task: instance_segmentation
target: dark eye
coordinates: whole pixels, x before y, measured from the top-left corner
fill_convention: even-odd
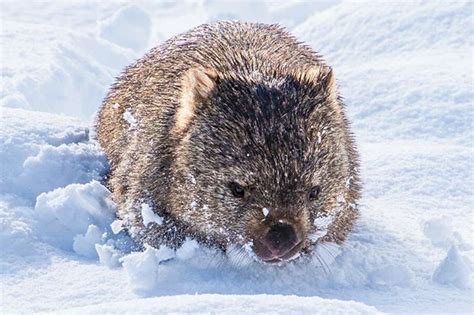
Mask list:
[[[230,182],[229,185],[229,187],[234,197],[239,198],[243,198],[245,194],[245,191],[243,187],[237,183],[235,182]]]
[[[315,185],[317,186],[312,187],[308,195],[309,200],[316,200],[318,198],[320,191],[321,190],[319,185]]]

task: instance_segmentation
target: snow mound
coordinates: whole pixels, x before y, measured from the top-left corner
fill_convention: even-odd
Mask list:
[[[185,295],[158,297],[145,299],[139,299],[115,303],[94,305],[85,307],[69,309],[64,311],[69,314],[100,313],[117,313],[126,314],[149,313],[195,313],[240,314],[272,314],[281,311],[286,313],[307,314],[315,313],[323,315],[342,314],[364,314],[368,315],[373,314],[383,314],[374,308],[355,301],[345,301],[326,299],[315,297],[306,297],[275,295],[218,295],[205,294],[201,295]]]
[[[101,241],[102,233],[110,232],[110,225],[113,221],[115,217],[115,206],[108,198],[110,192],[96,180],[86,184],[71,184],[63,188],[59,188],[47,193],[43,193],[38,196],[34,210],[37,221],[36,230],[38,235],[45,241],[53,245],[66,250],[73,250],[79,254],[93,257],[95,252],[95,244]]]
[[[461,288],[469,288],[470,274],[472,273],[470,267],[467,263],[465,258],[460,254],[456,246],[452,245],[445,258],[439,265],[433,274],[433,281],[440,284],[445,285],[450,285],[455,286]]]

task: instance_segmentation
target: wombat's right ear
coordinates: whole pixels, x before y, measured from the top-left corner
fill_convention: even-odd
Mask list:
[[[315,83],[322,88],[325,93],[327,98],[331,100],[337,100],[338,95],[337,93],[336,82],[335,78],[334,73],[331,67],[327,66],[321,66],[319,67],[314,67],[310,69],[303,73],[303,79],[309,82]]]
[[[207,98],[214,88],[216,84],[217,72],[211,69],[198,68],[194,68],[189,70],[183,77],[180,103],[176,113],[174,131],[179,132],[186,130],[192,120],[192,119],[197,108],[202,101]]]

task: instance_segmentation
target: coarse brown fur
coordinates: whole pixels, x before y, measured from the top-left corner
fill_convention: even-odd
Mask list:
[[[140,243],[179,247],[185,237],[190,236],[208,244],[226,249],[230,245],[250,245],[275,222],[289,222],[297,227],[297,233],[305,239],[301,250],[308,252],[320,241],[342,242],[351,229],[357,214],[356,203],[359,196],[358,157],[343,109],[343,103],[337,92],[333,72],[311,48],[300,43],[279,26],[237,22],[220,22],[201,26],[165,42],[128,67],[113,86],[104,101],[97,120],[97,139],[105,151],[111,166],[108,183],[118,207],[118,216],[124,220],[131,235]],[[144,226],[141,211],[144,202],[165,220],[163,224],[153,223]],[[245,190],[244,198],[235,198],[229,188],[231,181],[240,184]],[[308,191],[317,184],[321,188],[317,200],[308,200]],[[137,124],[130,124],[123,118],[131,113]]]

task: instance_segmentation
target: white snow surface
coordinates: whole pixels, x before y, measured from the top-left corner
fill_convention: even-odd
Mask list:
[[[322,315],[343,314],[351,315],[362,314],[370,315],[375,314],[382,314],[372,307],[367,306],[358,302],[351,301],[347,302],[339,300],[330,300],[317,297],[308,297],[273,295],[219,295],[204,294],[200,295],[189,295],[167,296],[144,299],[139,299],[123,302],[95,305],[68,309],[64,311],[71,314],[101,314],[107,312],[113,313],[140,314],[147,314],[152,313],[157,314],[178,313],[183,313],[183,309],[187,313],[201,313],[204,309],[207,313],[230,314],[273,314],[277,310],[283,310],[289,313],[298,313],[307,314],[315,312]]]
[[[264,313],[285,312],[331,314],[413,313],[473,313],[474,145],[473,71],[474,37],[473,3],[459,1],[405,2],[283,1],[174,1],[84,1],[1,1],[0,6],[1,70],[0,95],[0,313],[163,313],[167,312]],[[335,71],[361,155],[361,174],[364,185],[360,219],[344,246],[329,245],[319,248],[312,260],[304,264],[296,262],[281,266],[260,265],[238,250],[232,251],[229,258],[190,239],[176,252],[165,247],[157,249],[148,246],[144,252],[133,252],[131,242],[114,215],[115,207],[102,183],[108,167],[104,154],[93,140],[93,118],[111,83],[124,67],[167,38],[195,26],[222,19],[233,19],[281,24],[322,54]],[[162,221],[149,209],[145,209],[147,223]]]

